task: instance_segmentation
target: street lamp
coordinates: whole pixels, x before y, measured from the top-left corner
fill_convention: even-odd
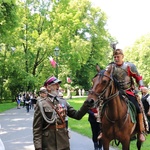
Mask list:
[[[54,49],[54,53],[56,57],[56,64],[57,62],[56,67],[56,76],[58,79],[58,61],[59,51],[59,47],[57,47]]]

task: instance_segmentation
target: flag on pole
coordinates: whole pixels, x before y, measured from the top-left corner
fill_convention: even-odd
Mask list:
[[[50,63],[52,66],[53,67],[55,68],[57,64],[53,58],[52,56],[49,57]]]
[[[73,81],[68,77],[67,78],[67,82],[70,83]]]

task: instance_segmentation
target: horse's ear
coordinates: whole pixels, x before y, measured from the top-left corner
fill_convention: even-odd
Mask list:
[[[96,69],[99,74],[100,71],[100,67],[97,63],[96,65]]]
[[[113,69],[113,65],[109,64],[111,65],[109,65],[106,67],[106,71],[110,74],[112,74]]]

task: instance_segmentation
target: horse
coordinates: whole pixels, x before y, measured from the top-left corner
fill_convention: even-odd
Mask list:
[[[114,67],[111,63],[105,70],[100,70],[100,68],[97,64],[97,72],[98,72],[92,80],[93,84],[92,88],[89,91],[87,99],[95,102],[95,105],[100,103],[101,100],[102,102],[102,108],[100,116],[101,116],[102,130],[102,137],[103,149],[105,150],[109,150],[109,145],[112,140],[114,140],[117,144],[117,141],[122,144],[122,150],[129,150],[130,148],[130,141],[131,137],[137,133],[136,119],[136,109],[134,113],[130,113],[131,109],[131,108],[135,108],[127,98],[124,94],[119,88],[119,85],[113,76],[113,71]],[[137,143],[136,143],[138,150],[142,149],[141,148],[142,142],[137,139]],[[133,114],[135,120],[133,122],[133,118],[131,114]],[[132,106],[134,107],[129,107]]]

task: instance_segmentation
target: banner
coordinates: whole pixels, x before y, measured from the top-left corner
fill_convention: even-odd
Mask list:
[[[67,78],[67,82],[70,83],[73,81],[68,77]]]
[[[49,58],[50,64],[53,65],[51,66],[55,68],[57,64],[53,58],[52,57],[51,55]]]

